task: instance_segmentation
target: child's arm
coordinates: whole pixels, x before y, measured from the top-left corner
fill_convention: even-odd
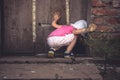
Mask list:
[[[90,23],[88,28],[86,28],[78,29],[73,31],[74,34],[81,34],[82,33],[93,32],[95,29],[96,31],[97,25],[92,23],[91,25]]]
[[[74,34],[79,34],[87,32],[86,31],[86,29],[84,28],[82,29],[78,29],[73,31]]]
[[[52,21],[52,26],[55,28],[60,28],[62,25],[57,24],[57,21],[55,20]]]
[[[53,18],[52,25],[54,28],[60,28],[62,25],[57,24],[57,22],[60,18],[60,14],[57,12],[53,14]]]

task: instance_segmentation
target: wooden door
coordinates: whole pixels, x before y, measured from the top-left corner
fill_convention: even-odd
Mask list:
[[[33,50],[32,37],[32,8],[31,10],[32,4],[32,0],[3,0],[4,2],[3,1],[4,5],[4,16],[3,14],[4,18],[4,43],[3,50],[4,48],[4,53],[24,53],[28,52],[27,53],[32,51]]]
[[[88,5],[90,4],[90,0],[70,0],[69,2],[69,6],[70,12],[69,10],[70,18],[70,23],[73,23],[78,20],[82,19],[87,20],[89,16],[88,15],[89,10],[88,9]],[[89,7],[90,7],[90,6],[89,5]]]
[[[36,15],[35,21],[36,25],[34,27],[34,32],[33,29],[33,16],[32,12],[33,0],[3,0],[4,6],[4,21],[3,19],[4,25],[4,38],[1,40],[5,41],[3,43],[3,51],[6,53],[32,53],[30,52],[39,53],[45,53],[49,50],[49,46],[47,44],[47,37],[50,32],[54,30],[51,25],[52,19],[52,13],[56,12],[57,11],[61,13],[61,18],[59,22],[61,24],[73,23],[78,20],[81,19],[87,19],[87,6],[89,0],[34,0],[36,4],[35,5],[36,10],[35,13],[35,17]],[[33,42],[33,37],[34,37],[33,33],[36,35],[34,39],[35,39]],[[79,47],[78,48],[79,50]]]

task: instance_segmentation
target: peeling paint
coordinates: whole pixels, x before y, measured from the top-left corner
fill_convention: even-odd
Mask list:
[[[36,0],[32,0],[32,29],[33,41],[34,43],[36,40]]]
[[[68,25],[70,22],[70,17],[69,4],[70,0],[66,0],[66,21]]]

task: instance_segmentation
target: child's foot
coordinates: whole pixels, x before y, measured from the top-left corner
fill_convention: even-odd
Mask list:
[[[88,31],[92,32],[96,30],[97,26],[95,24],[91,23],[90,25],[89,23]]]
[[[64,58],[68,59],[72,59],[74,56],[74,54],[72,53],[64,53]]]
[[[50,58],[54,58],[55,54],[55,51],[52,49],[51,48],[48,52],[48,57]]]

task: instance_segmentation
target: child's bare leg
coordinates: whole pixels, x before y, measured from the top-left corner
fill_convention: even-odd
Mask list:
[[[71,52],[75,45],[76,44],[77,36],[75,36],[73,40],[68,46],[65,52],[64,53],[64,58],[72,58],[73,56],[73,54]]]
[[[59,50],[61,48],[59,47],[54,47],[49,49],[53,49],[55,51]]]
[[[74,47],[76,43],[77,37],[76,35],[73,40],[68,46],[66,50],[67,53],[70,53]]]

